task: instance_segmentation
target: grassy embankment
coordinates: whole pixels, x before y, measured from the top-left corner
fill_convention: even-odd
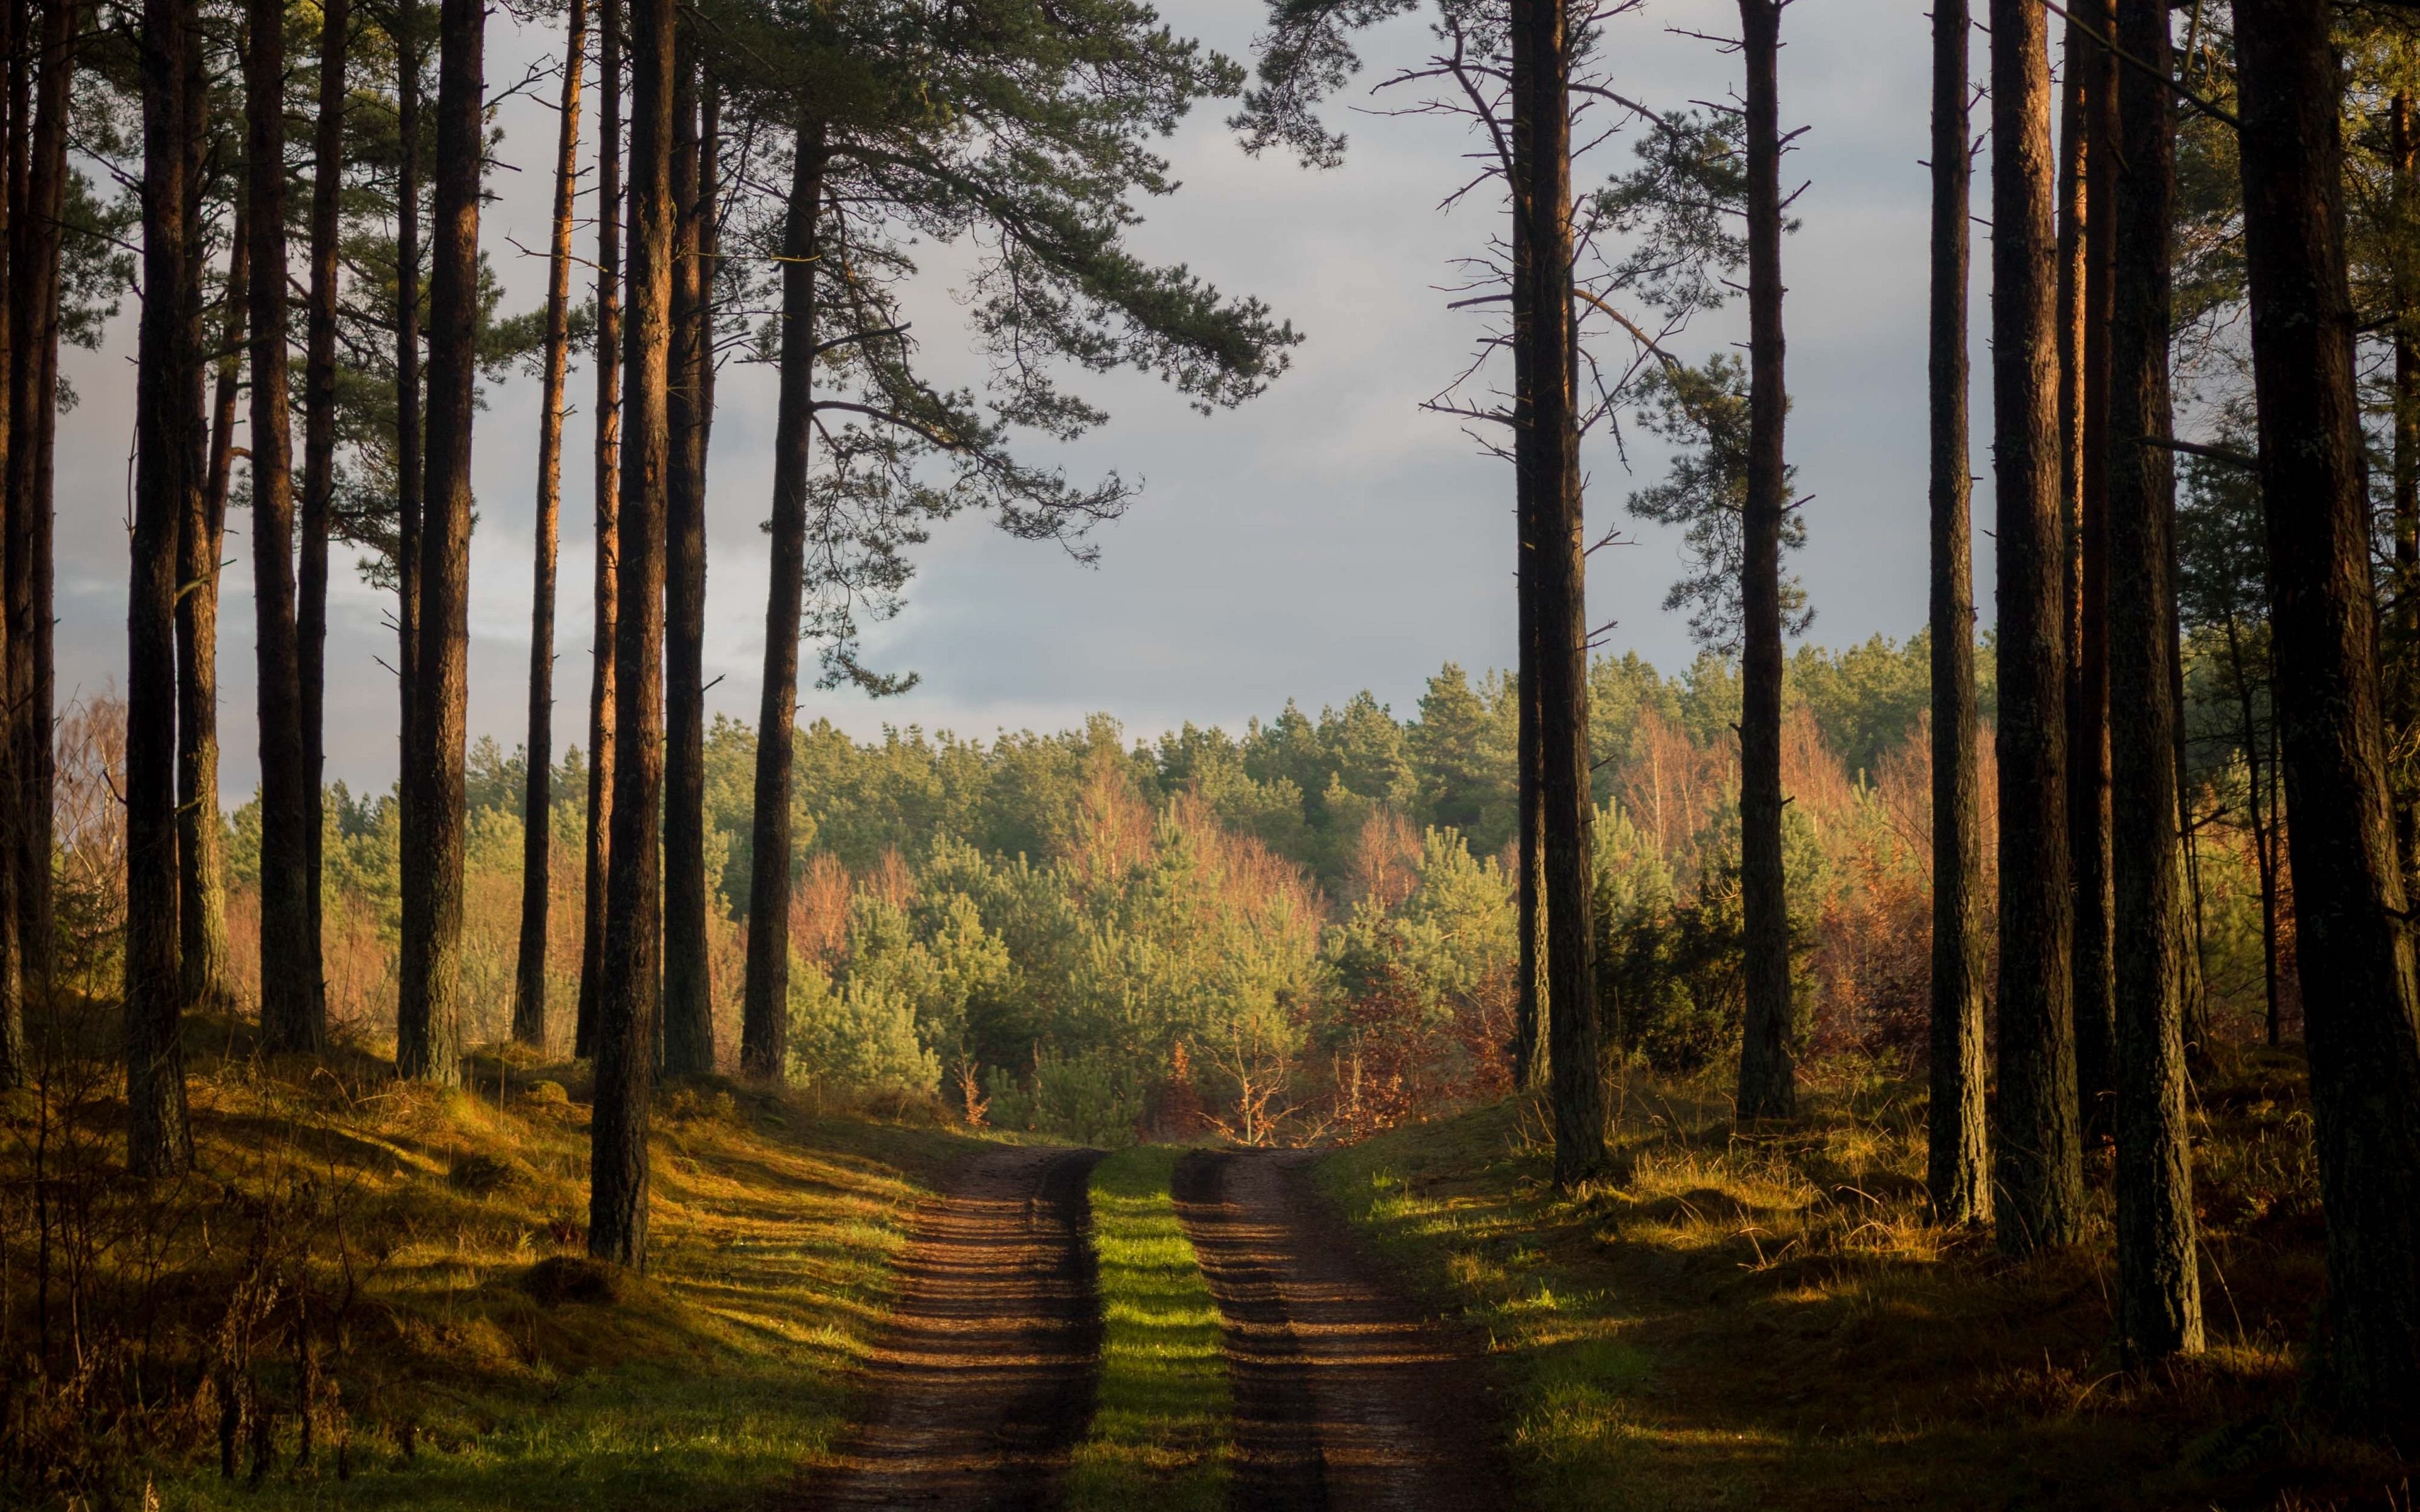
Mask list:
[[[1213,1512],[1227,1505],[1232,1402],[1221,1344],[1219,1314],[1171,1199],[1171,1173],[1185,1150],[1164,1146],[1122,1149],[1100,1162],[1091,1178],[1092,1234],[1105,1326],[1097,1405],[1086,1439],[1076,1451],[1065,1483],[1070,1512],[1103,1512],[1147,1506],[1161,1512]]]
[[[2142,1374],[2122,1369],[2112,1344],[2107,1154],[2092,1168],[2095,1233],[2078,1251],[2010,1264],[1981,1235],[1943,1233],[1925,1223],[1921,1092],[1891,1081],[1818,1091],[1789,1131],[1751,1141],[1732,1136],[1728,1104],[1711,1082],[1668,1089],[1637,1079],[1617,1087],[1613,1175],[1575,1199],[1552,1193],[1539,1112],[1520,1102],[1390,1133],[1327,1157],[1321,1176],[1350,1214],[1426,1291],[1483,1325],[1508,1377],[1509,1443],[1531,1504],[1558,1508],[2378,1505],[2410,1473],[2381,1452],[2332,1437],[2298,1408],[2298,1360],[2323,1281],[2316,1180],[2300,1064],[2283,1054],[2242,1055],[2202,1084],[2195,1134],[2210,1352]]]
[[[64,1065],[45,1116],[23,1096],[0,1116],[0,1180],[23,1192],[39,1139],[54,1205],[11,1204],[0,1221],[9,1251],[0,1342],[21,1360],[38,1340],[37,1217],[48,1225],[51,1378],[20,1383],[17,1453],[0,1467],[0,1503],[139,1506],[147,1482],[163,1506],[613,1509],[746,1502],[791,1484],[830,1447],[849,1409],[850,1372],[881,1323],[908,1211],[968,1140],[932,1128],[822,1115],[811,1102],[714,1082],[668,1091],[657,1109],[650,1273],[641,1281],[584,1261],[586,1112],[574,1069],[474,1059],[466,1091],[397,1085],[372,1055],[265,1065],[243,1050],[241,1029],[209,1023],[193,1030],[196,1175],[146,1185],[117,1177],[119,1113],[106,1077]]]

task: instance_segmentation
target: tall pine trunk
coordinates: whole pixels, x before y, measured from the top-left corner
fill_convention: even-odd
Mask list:
[[[314,1051],[324,1042],[313,913],[304,883],[312,833],[310,795],[302,750],[293,549],[293,503],[288,402],[288,308],[286,211],[284,8],[279,0],[247,0],[246,155],[249,215],[250,476],[252,485],[257,709],[261,779],[261,1021],[264,1044],[271,1051]]]
[[[663,786],[662,672],[666,500],[672,461],[666,408],[671,347],[670,304],[675,230],[671,189],[676,0],[635,0],[631,9],[632,89],[625,424],[620,475],[616,706],[617,746],[604,961],[597,1029],[589,1251],[597,1257],[643,1270],[646,1254],[648,1191],[647,1131],[660,994],[659,815]]]
[[[2175,512],[2173,454],[2145,440],[2169,439],[2170,237],[2176,197],[2173,125],[2168,89],[2169,23],[2165,0],[2119,0],[2118,43],[2159,73],[2129,69],[2119,83],[2121,162],[2115,196],[2106,470],[2107,494],[2109,699],[2127,715],[2111,726],[2115,967],[2115,1098],[2118,1317],[2121,1349],[2136,1363],[2200,1350],[2203,1337],[2185,1103],[2182,968],[2190,924],[2183,911],[2174,740],[2181,712],[2170,678],[2179,647],[2170,561]]]
[[[2420,129],[2415,129],[2412,96],[2399,90],[2392,100],[2390,126],[2393,225],[2390,287],[2394,315],[2393,588],[2385,683],[2389,750],[2408,753],[2420,717],[2420,251],[2412,244],[2420,232]],[[2420,866],[2420,811],[2408,777],[2392,787],[2399,851],[2409,885],[2413,868]]]
[[[2326,1382],[2338,1406],[2356,1422],[2409,1432],[2420,1412],[2420,1017],[2386,768],[2350,293],[2345,255],[2338,80],[2325,0],[2240,0],[2235,11],[2242,95],[2245,242],[2274,641],[2275,713],[2281,726],[2306,1040],[2327,1238]]]
[[[396,0],[397,120],[400,147],[396,204],[397,317],[396,322],[396,608],[399,770],[397,803],[400,831],[412,834],[413,783],[408,779],[414,748],[412,730],[419,695],[420,563],[425,463],[420,290],[421,72],[419,0]]]
[[[550,263],[536,482],[532,638],[529,674],[522,897],[513,1024],[516,1041],[542,1048],[546,1041],[546,978],[551,847],[552,679],[564,407],[568,354],[568,305],[580,105],[586,30],[586,0],[569,0]]]
[[[694,45],[685,29],[675,69],[671,177],[675,235],[671,289],[668,416],[671,455],[666,495],[665,710],[664,918],[662,1028],[665,1070],[672,1074],[700,1074],[713,1070],[713,1031],[707,962],[703,801],[703,646],[706,585],[704,313],[700,258],[698,91]]]
[[[238,195],[234,212],[207,465],[202,486],[192,493],[178,530],[178,597],[176,621],[178,664],[178,804],[181,978],[184,1007],[192,1011],[218,1012],[233,1007],[218,773],[216,642],[225,514],[231,481],[235,423],[248,309],[250,237],[247,196]]]
[[[54,477],[61,290],[62,215],[68,175],[68,142],[81,7],[77,0],[55,0],[43,8],[32,123],[19,125],[29,157],[10,283],[13,374],[7,388],[16,416],[9,425],[7,586],[9,609],[8,659],[17,795],[12,820],[23,977],[28,991],[44,992],[52,979],[54,938],[52,869],[54,761],[51,722],[54,704]]]
[[[1790,928],[1782,840],[1781,712],[1784,671],[1778,557],[1788,500],[1784,446],[1787,401],[1780,259],[1782,224],[1777,101],[1780,0],[1740,0],[1745,69],[1746,198],[1751,389],[1743,534],[1743,635],[1741,748],[1742,887],[1745,1009],[1736,1112],[1743,1121],[1791,1116],[1797,1106],[1792,1058]]]
[[[2000,1247],[2012,1255],[2071,1242],[2078,1235],[2083,1204],[2070,978],[2071,917],[2067,835],[2065,714],[2067,662],[2057,408],[2055,255],[2045,14],[2033,0],[1992,0],[1993,226],[1993,337],[1999,628],[2000,949],[1994,1212]]]
[[[309,236],[310,276],[306,325],[304,453],[297,614],[300,717],[308,819],[306,881],[313,942],[323,942],[322,898],[324,829],[325,703],[329,542],[334,486],[336,343],[344,140],[350,23],[349,0],[322,0],[319,85],[314,146],[314,177]],[[323,970],[314,985],[324,1023],[325,982]]]
[[[145,175],[142,193],[144,300],[138,329],[135,491],[129,599],[126,761],[127,892],[123,1039],[127,1081],[128,1168],[138,1175],[164,1174],[191,1164],[193,1149],[185,1092],[179,998],[176,752],[175,596],[177,532],[199,480],[189,255],[188,64],[198,50],[194,0],[145,0],[139,39]],[[15,908],[0,908],[0,995],[16,990]]]
[[[1521,262],[1513,269],[1512,340],[1528,347],[1525,383],[1516,383],[1514,425],[1531,434],[1522,454],[1541,520],[1535,576],[1540,650],[1535,688],[1522,691],[1538,702],[1550,1070],[1558,1184],[1570,1186],[1596,1173],[1604,1164],[1604,1091],[1593,964],[1590,757],[1589,748],[1584,531],[1575,406],[1576,379],[1572,309],[1571,176],[1568,96],[1571,43],[1566,8],[1547,0],[1513,0],[1511,25],[1513,120],[1513,213],[1524,218]]]
[[[478,302],[478,204],[482,161],[484,0],[443,0],[433,186],[426,481],[428,490],[422,533],[419,675],[404,782],[411,795],[403,835],[398,1071],[405,1075],[446,1084],[458,1079],[462,1048],[460,956],[463,906],[464,783],[468,574],[472,504],[471,472]]]
[[[575,1026],[575,1054],[584,1058],[594,1054],[597,1002],[602,981],[610,861],[611,811],[615,772],[616,686],[619,385],[622,334],[620,315],[621,138],[621,0],[600,0],[600,123],[598,159],[597,377],[594,468],[595,542],[588,801],[584,826],[582,948]]]
[[[1969,83],[1971,19],[1966,0],[1935,0],[1933,14],[1931,268],[1929,366],[1931,432],[1931,623],[1933,865],[1928,1181],[1936,1221],[1947,1225],[1979,1224],[1992,1215],[1985,1132],[1984,931],[1971,526],[1971,464],[1967,405],[1971,177]]]
[[[794,872],[791,795],[814,409],[813,364],[816,347],[816,283],[825,144],[822,123],[809,118],[798,126],[783,243],[782,332],[770,526],[771,574],[767,614],[766,656],[757,738],[741,1056],[742,1072],[758,1078],[778,1079],[785,1072],[790,954],[789,918]]]
[[[1517,670],[1514,688],[1516,721],[1516,926],[1518,933],[1514,1069],[1516,1086],[1528,1091],[1545,1088],[1550,1067],[1548,991],[1545,978],[1544,841],[1539,739],[1540,617],[1538,585],[1543,543],[1549,535],[1536,491],[1538,470],[1529,454],[1537,440],[1531,425],[1514,425],[1512,440],[1515,477]],[[1514,268],[1527,267],[1528,217],[1516,204],[1509,232]],[[1533,344],[1515,341],[1512,351],[1516,395],[1529,388]],[[1507,163],[1508,176],[1521,172],[1523,163]]]
[[[2069,485],[2067,743],[2069,855],[2073,871],[2072,1016],[2080,1112],[2086,1139],[2105,1136],[2113,1125],[2114,1029],[2106,538],[2109,376],[2118,159],[2118,62],[2105,44],[2115,19],[2109,0],[2086,0],[2076,14],[2089,25],[2070,25],[2067,62],[2080,102],[2081,235],[2072,273],[2061,281],[2072,288],[2075,329],[2062,328],[2063,358],[2074,364],[2062,388],[2078,405],[2070,435],[2075,447]]]
[[[10,339],[13,295],[9,202],[15,198],[13,178],[0,182],[0,504],[5,504],[12,476],[13,385],[16,363]],[[0,1088],[18,1085],[26,1073],[25,1021],[22,999],[23,975],[21,970],[10,984],[0,984]],[[0,106],[5,106],[19,95],[18,77],[24,66],[21,36],[27,24],[25,0],[9,0],[0,7],[0,70],[5,70]],[[12,161],[11,141],[19,122],[12,108],[0,120],[0,173],[5,173]],[[6,831],[0,831],[0,864],[14,865],[14,849],[6,844]],[[0,575],[5,575],[6,533],[0,533]],[[0,615],[0,648],[5,648],[7,631],[4,615]],[[0,752],[0,774],[12,766]],[[16,964],[14,950],[8,952],[11,964]]]

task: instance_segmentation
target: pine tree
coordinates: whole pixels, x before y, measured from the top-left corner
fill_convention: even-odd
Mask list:
[[[551,843],[551,721],[557,545],[560,509],[562,437],[569,340],[569,285],[582,85],[586,32],[586,0],[569,0],[551,244],[537,458],[532,639],[529,679],[522,897],[513,1021],[514,1039],[541,1048],[546,1042],[546,966]]]
[[[2337,68],[2331,43],[2332,8],[2321,0],[2240,0],[2235,9],[2246,254],[2263,495],[2295,506],[2265,510],[2275,661],[2314,1121],[2327,1230],[2328,1279],[2323,1373],[2328,1394],[2353,1422],[2408,1433],[2420,1411],[2420,1002],[2386,772],[2359,403],[2353,381],[2353,315],[2347,280]]]
[[[2118,88],[2121,127],[2115,192],[2106,468],[2109,699],[2127,717],[2112,722],[2116,1176],[2118,1330],[2122,1347],[2135,1362],[2200,1351],[2202,1329],[2185,1096],[2182,956],[2190,944],[2182,895],[2174,733],[2182,714],[2170,671],[2179,653],[2172,561],[2175,505],[2172,453],[2149,442],[2169,438],[2170,241],[2175,200],[2174,126],[2168,87],[2169,22],[2164,0],[2119,0],[2118,43],[2147,66],[2126,71]]]
[[[1933,15],[1931,286],[1929,365],[1931,417],[1931,638],[1932,719],[1932,948],[1928,1180],[1935,1219],[1946,1225],[1986,1223],[1992,1213],[1985,1135],[1984,931],[1971,529],[1971,462],[1967,415],[1969,232],[1972,168],[1969,92],[1971,16],[1965,0],[1935,0]]]
[[[285,11],[280,0],[246,0],[246,157],[249,214],[250,474],[252,482],[257,709],[261,770],[261,1005],[263,1043],[272,1051],[316,1051],[324,1041],[315,914],[305,884],[314,810],[302,737],[301,687],[293,556],[293,503],[288,402]]]
[[[2000,945],[1994,1213],[2001,1248],[2013,1255],[2073,1242],[2083,1205],[2070,987],[2071,909],[2066,825],[2066,631],[2056,410],[2055,250],[2045,14],[2033,0],[1992,0],[1993,338],[1999,603]]]
[[[632,0],[629,36],[632,85],[629,153],[629,229],[625,364],[627,403],[621,440],[617,531],[616,761],[603,967],[596,1028],[596,1088],[592,1128],[589,1254],[632,1269],[644,1269],[646,1257],[649,1177],[646,1132],[656,1068],[662,944],[659,837],[663,769],[661,713],[666,504],[671,461],[666,393],[670,380],[672,263],[675,237],[672,177],[677,0]]]
[[[425,517],[422,524],[417,672],[402,780],[409,795],[402,842],[402,916],[397,1067],[405,1076],[448,1084],[458,1076],[461,1041],[460,949],[463,908],[464,778],[472,434],[476,400],[475,363],[479,307],[478,212],[482,163],[484,7],[480,0],[444,0],[440,18],[441,46],[433,188]]]
[[[192,1160],[181,1040],[176,808],[175,541],[197,481],[198,365],[193,343],[188,147],[202,112],[187,92],[198,67],[199,43],[193,0],[145,0],[140,33],[144,157],[143,225],[144,301],[138,335],[135,490],[130,584],[126,758],[127,919],[124,974],[128,1165],[138,1176],[183,1169]],[[0,909],[0,995],[13,993],[17,966],[13,899]]]

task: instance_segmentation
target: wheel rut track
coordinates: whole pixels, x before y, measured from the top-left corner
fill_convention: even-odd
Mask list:
[[[1511,1484],[1496,1436],[1485,1363],[1467,1338],[1426,1317],[1368,1265],[1341,1218],[1311,1184],[1305,1152],[1202,1151],[1178,1163],[1172,1195],[1221,1312],[1235,1407],[1233,1507],[1259,1512],[1352,1512],[1362,1507],[1451,1512],[1499,1503]]]
[[[984,1151],[956,1171],[946,1195],[919,1213],[898,1270],[902,1286],[890,1322],[867,1366],[864,1407],[831,1465],[809,1489],[802,1504],[814,1512],[904,1507],[1015,1512],[1055,1505],[1058,1477],[1092,1414],[1101,1331],[1088,1230],[1088,1176],[1101,1152],[1003,1149]]]

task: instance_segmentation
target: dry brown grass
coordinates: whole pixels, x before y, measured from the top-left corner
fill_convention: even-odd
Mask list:
[[[397,1084],[376,1057],[349,1050],[321,1062],[261,1060],[242,1026],[216,1021],[191,1026],[197,1171],[182,1180],[140,1184],[116,1174],[119,1110],[104,1069],[56,1055],[42,1096],[11,1100],[0,1120],[0,1347],[10,1365],[0,1399],[0,1504],[138,1506],[147,1482],[166,1506],[314,1504],[338,1492],[349,1503],[437,1508],[650,1506],[753,1497],[788,1483],[824,1450],[847,1407],[847,1372],[882,1319],[905,1213],[966,1141],[929,1124],[887,1124],[719,1081],[671,1088],[658,1103],[649,1274],[596,1289],[566,1274],[584,1247],[587,1091],[573,1069],[480,1053],[461,1091]]]
[[[2289,1055],[2240,1055],[2205,1077],[2198,1165],[2211,1350],[2200,1358],[2137,1374],[2121,1369],[2111,1343],[2105,1164],[2093,1177],[2101,1215],[2092,1241],[2073,1251],[2011,1265],[1982,1234],[1943,1231],[1926,1222],[1920,1097],[1891,1080],[1844,1071],[1813,1091],[1807,1118],[1769,1137],[1736,1137],[1717,1086],[1624,1078],[1618,1095],[1614,1177],[1569,1200],[1547,1190],[1540,1119],[1520,1102],[1384,1136],[1329,1157],[1330,1186],[1379,1243],[1488,1331],[1511,1381],[1508,1431],[1536,1504],[1573,1507],[2115,1506],[2379,1506],[2402,1494],[2405,1466],[2335,1436],[2298,1411],[2298,1359],[2320,1281],[2316,1190],[2299,1068]]]

